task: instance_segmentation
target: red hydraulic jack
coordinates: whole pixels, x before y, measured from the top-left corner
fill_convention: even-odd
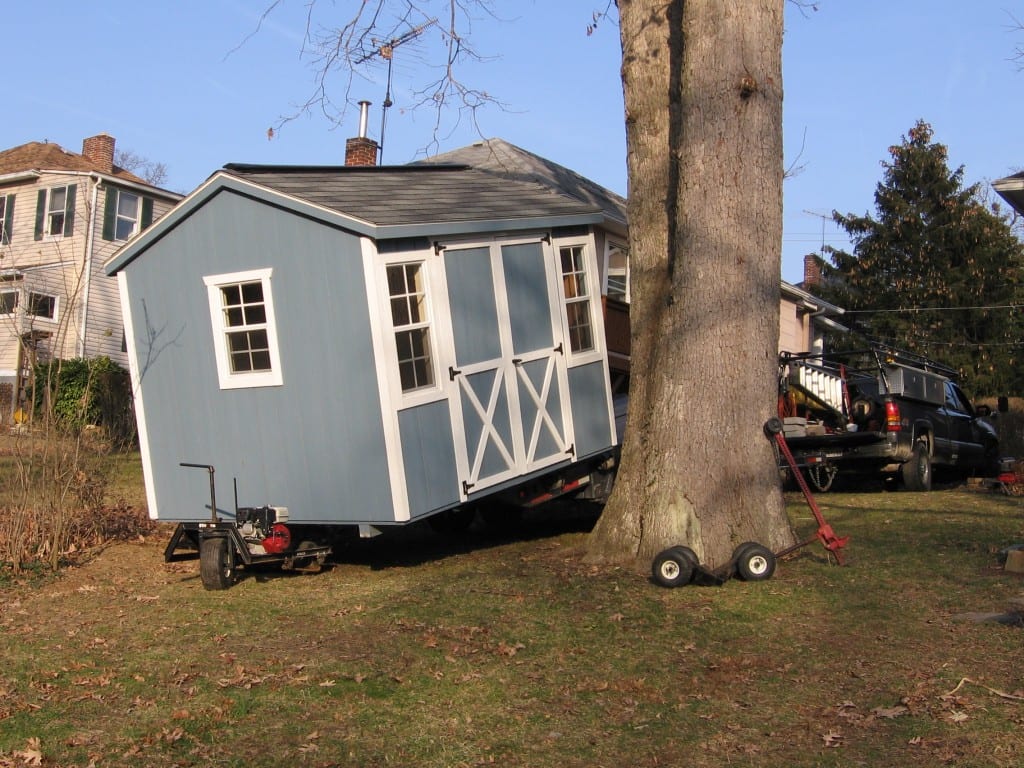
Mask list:
[[[775,440],[780,452],[787,462],[818,524],[815,536],[777,553],[777,557],[782,557],[817,540],[821,542],[824,548],[835,555],[837,563],[841,566],[845,565],[842,549],[849,542],[849,537],[839,538],[824,518],[806,481],[799,469],[793,456],[786,442],[783,432],[783,422],[777,418],[772,418],[767,421],[764,427],[766,433]]]

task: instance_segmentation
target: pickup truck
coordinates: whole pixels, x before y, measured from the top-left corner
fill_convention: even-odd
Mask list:
[[[965,474],[994,471],[998,462],[998,436],[987,419],[988,407],[974,408],[956,382],[956,371],[911,353],[878,347],[830,359],[819,355],[781,355],[779,370],[779,417],[783,420],[785,441],[815,489],[827,491],[837,474],[883,473],[900,477],[908,491],[930,491],[933,467]]]

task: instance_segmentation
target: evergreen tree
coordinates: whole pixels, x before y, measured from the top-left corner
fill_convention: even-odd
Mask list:
[[[884,176],[875,191],[876,216],[833,213],[833,219],[850,234],[854,252],[825,248],[833,264],[822,263],[824,283],[820,293],[851,312],[852,324],[872,341],[912,351],[959,370],[965,385],[976,395],[1024,394],[1024,375],[1017,370],[1024,352],[1024,306],[1017,308],[1022,296],[1024,247],[1011,231],[1008,221],[984,205],[977,185],[963,187],[964,168],[948,169],[946,146],[932,141],[933,132],[929,124],[919,120],[898,145],[890,147],[891,162],[883,162]]]

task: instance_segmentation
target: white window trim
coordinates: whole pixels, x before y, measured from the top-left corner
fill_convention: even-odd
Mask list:
[[[127,242],[136,236],[140,230],[140,226],[142,215],[142,205],[143,199],[141,195],[137,193],[119,189],[115,189],[116,193],[114,203],[113,240],[116,242]],[[131,231],[126,237],[122,238],[117,237],[118,221],[123,218],[127,221],[129,217],[122,217],[120,213],[120,208],[121,196],[127,194],[136,198],[136,216],[131,220],[133,225]]]
[[[0,295],[9,294],[16,295],[15,304],[11,312],[2,312],[2,304],[0,304],[0,316],[9,317],[17,314],[22,300],[20,295],[21,293],[20,289],[14,288],[16,289],[0,289]]]
[[[604,359],[605,353],[605,344],[603,324],[603,318],[600,313],[601,298],[594,276],[599,274],[593,243],[589,239],[566,238],[554,238],[552,244],[556,266],[556,275],[559,280],[558,309],[565,344],[564,351],[570,368]],[[572,351],[568,318],[566,308],[567,304],[561,284],[561,270],[560,253],[562,248],[582,247],[588,286],[588,299],[592,340],[593,347],[586,350]]]
[[[385,332],[383,339],[387,364],[387,378],[390,384],[392,402],[399,404],[400,409],[437,401],[443,396],[443,382],[440,369],[441,350],[434,305],[435,298],[447,286],[440,285],[435,272],[435,260],[431,258],[432,251],[412,251],[385,255],[376,266],[378,271],[377,292],[379,306],[383,308],[381,315]],[[391,310],[391,299],[387,277],[387,267],[405,264],[419,264],[424,282],[428,335],[432,349],[431,360],[433,385],[407,391],[402,389],[398,366],[398,353],[395,335],[397,330],[394,325]]]
[[[40,290],[25,289],[23,297],[19,301],[24,301],[24,314],[33,322],[41,321],[57,323],[60,319],[61,301],[61,297],[57,295]],[[40,296],[53,299],[54,309],[52,317],[50,316],[38,314],[32,311],[32,295]]]
[[[46,206],[44,214],[43,241],[55,241],[64,239],[64,229],[68,215],[67,206],[67,191],[71,184],[52,186],[46,189]],[[53,191],[64,189],[65,195],[65,199],[63,209],[64,216],[63,225],[59,233],[51,233],[51,227],[52,220],[51,215],[53,211],[52,205]]]
[[[272,268],[204,276],[203,280],[207,290],[214,347],[220,389],[236,389],[275,386],[281,386],[283,382],[271,284]],[[258,280],[263,283],[263,289],[269,352],[271,360],[271,371],[231,373],[227,343],[227,329],[224,325],[220,287],[224,285],[243,282],[254,282]]]

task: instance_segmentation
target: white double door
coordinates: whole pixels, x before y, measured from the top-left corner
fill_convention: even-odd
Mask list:
[[[559,284],[560,272],[551,246],[541,239],[447,246],[443,254],[455,363],[445,372],[449,383],[456,453],[463,498],[504,481],[572,458],[573,442]]]

